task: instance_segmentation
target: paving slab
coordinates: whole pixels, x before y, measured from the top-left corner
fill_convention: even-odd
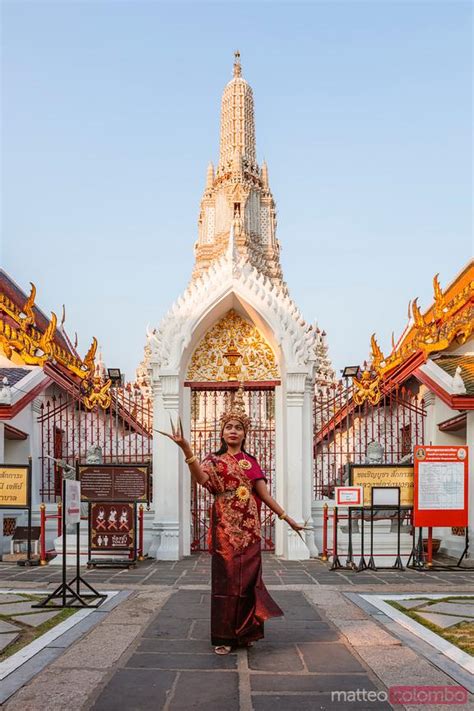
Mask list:
[[[428,602],[428,600],[414,599],[410,599],[406,600],[396,600],[397,603],[404,608],[409,610],[417,607],[421,607]]]
[[[18,631],[19,629],[18,627],[10,623],[0,619],[0,634]]]
[[[309,672],[332,673],[340,673],[365,672],[364,668],[355,656],[343,643],[330,643],[313,642],[307,643],[297,644],[302,655],[307,668]]]
[[[208,678],[210,674],[188,671],[179,672],[178,682],[172,699],[169,706],[169,711],[187,711],[191,709],[195,711],[239,711],[239,680],[237,672],[224,672],[216,671],[212,673],[212,679]]]
[[[49,612],[37,612],[37,613],[12,616],[12,619],[18,622],[21,622],[27,625],[35,628],[40,626],[40,625],[58,615],[60,613],[57,611],[53,611]]]
[[[435,613],[431,613],[426,611],[417,611],[417,613],[421,618],[434,624],[442,629],[446,629],[452,627],[461,622],[467,621],[465,617],[460,617]]]
[[[11,616],[20,614],[24,612],[30,612],[34,611],[30,605],[35,604],[36,600],[26,601],[25,602],[24,598],[22,602],[10,603],[2,605],[0,609],[0,615],[6,615]]]
[[[158,670],[192,670],[199,669],[206,670],[235,669],[237,665],[237,658],[235,652],[228,655],[219,656],[212,652],[207,654],[195,654],[183,653],[179,654],[157,653],[134,653],[127,661],[126,666],[129,668],[150,668]]]
[[[19,595],[7,593],[0,593],[0,614],[5,614],[1,611],[3,610],[2,605],[5,603],[10,603],[20,601],[25,601],[25,598]]]
[[[10,644],[14,641],[19,637],[19,633],[4,633],[0,635],[0,651],[4,650]]]
[[[332,701],[330,694],[315,694],[311,695],[307,694],[281,695],[260,695],[252,694],[252,703],[254,711],[347,711],[379,711],[392,711],[391,705],[385,702],[377,702],[376,704],[362,701],[358,702]]]
[[[258,643],[248,651],[248,666],[252,670],[279,672],[292,672],[303,671],[304,667],[300,656],[297,650],[294,646],[285,646],[272,644],[264,640]]]
[[[251,690],[265,692],[329,692],[335,690],[347,691],[360,689],[373,690],[378,689],[367,675],[362,673],[356,674],[316,674],[312,673],[300,674],[265,674],[251,673],[250,678]]]
[[[462,616],[467,616],[467,618],[474,618],[474,603],[461,603],[452,601],[454,602],[440,602],[430,606],[422,611],[424,612],[433,611],[433,612],[446,613]]]
[[[163,708],[177,675],[175,671],[163,671],[157,674],[156,670],[138,669],[125,669],[120,670],[120,675],[114,675],[100,694],[91,708],[95,711],[117,711],[121,709],[132,709],[136,711],[148,711],[152,709],[158,710]]]

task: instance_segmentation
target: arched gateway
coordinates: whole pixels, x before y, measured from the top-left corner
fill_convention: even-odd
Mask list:
[[[153,391],[155,428],[169,429],[169,417],[180,416],[198,455],[216,449],[219,435],[217,421],[226,400],[242,380],[245,384],[247,404],[255,426],[247,447],[259,457],[276,497],[292,517],[298,521],[311,521],[312,473],[313,394],[315,385],[334,378],[323,337],[317,327],[306,324],[283,281],[276,230],[275,204],[269,186],[267,165],[257,165],[252,89],[242,77],[239,57],[236,53],[233,78],[226,87],[222,98],[220,156],[216,172],[210,163],[199,218],[199,235],[195,247],[195,265],[191,281],[155,331],[149,333],[142,370],[147,370]],[[153,455],[155,523],[151,554],[158,559],[176,560],[194,550],[205,549],[208,502],[205,491],[191,490],[190,477],[180,452],[170,440],[155,438]],[[289,559],[304,559],[317,554],[311,533],[304,543],[292,530],[274,521],[267,511],[263,525],[263,546]]]

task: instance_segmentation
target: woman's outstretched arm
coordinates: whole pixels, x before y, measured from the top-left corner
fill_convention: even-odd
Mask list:
[[[191,475],[194,480],[201,485],[207,482],[209,478],[209,475],[203,471],[198,459],[194,454],[188,441],[184,437],[180,420],[178,428],[173,428],[173,434],[171,434],[157,430],[154,430],[174,441],[184,454],[186,460],[191,460],[188,464]]]
[[[270,494],[268,490],[265,482],[262,478],[254,482],[254,490],[262,501],[278,516],[283,518],[294,530],[302,530],[303,526],[299,525],[291,518],[285,514],[284,510]]]

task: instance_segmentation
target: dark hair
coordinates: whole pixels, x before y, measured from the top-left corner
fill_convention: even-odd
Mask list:
[[[228,447],[223,437],[221,437],[221,444],[219,449],[215,452],[214,453],[215,456],[219,456],[226,453],[228,449]],[[245,437],[244,439],[241,446],[241,451],[248,456],[256,461],[257,461],[256,457],[245,450]]]

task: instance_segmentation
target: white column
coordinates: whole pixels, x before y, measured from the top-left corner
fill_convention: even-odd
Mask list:
[[[159,560],[179,560],[182,555],[182,542],[180,534],[180,506],[181,492],[180,479],[182,475],[182,460],[181,451],[174,442],[160,434],[154,432],[153,443],[153,498],[155,513],[153,528],[153,539],[149,554]],[[177,373],[169,374],[159,373],[159,379],[153,379],[154,405],[154,427],[165,432],[171,432],[170,417],[176,423],[179,410],[179,377]]]
[[[184,456],[180,450],[180,457],[183,473],[181,477],[181,485],[180,528],[180,536],[182,540],[182,544],[181,551],[182,555],[187,556],[191,554],[191,477],[188,466],[183,463]],[[191,422],[191,388],[182,386],[181,393],[181,404],[182,402],[181,414],[184,432],[186,438],[190,438]],[[190,441],[191,446],[194,444]]]
[[[314,387],[312,379],[307,378],[305,382],[305,386],[303,410],[303,512],[304,520],[308,528],[313,528],[312,509],[312,504],[314,497],[314,483],[313,440],[314,426],[313,407]],[[311,557],[318,557],[319,553],[315,541],[314,530],[303,533]]]
[[[466,411],[466,443],[470,449],[468,453],[469,459],[468,484],[468,517],[469,525],[468,529],[469,533],[470,549],[470,558],[474,557],[472,551],[474,544],[474,411]]]
[[[285,463],[286,461],[286,444],[284,440],[284,434],[286,431],[286,400],[282,386],[275,387],[275,489],[274,491],[276,500],[284,508],[286,508],[287,492],[286,480],[287,474]],[[287,524],[283,524],[275,517],[275,554],[282,557],[285,553],[285,531]]]
[[[311,455],[311,450],[305,452],[304,421],[304,409],[307,369],[294,370],[287,374],[286,403],[287,417],[286,439],[287,447],[287,467],[286,494],[287,504],[285,508],[288,514],[299,523],[304,523],[303,499],[307,494],[305,484],[305,458]],[[290,560],[304,560],[311,556],[308,548],[297,533],[287,526],[284,544],[284,556]]]

